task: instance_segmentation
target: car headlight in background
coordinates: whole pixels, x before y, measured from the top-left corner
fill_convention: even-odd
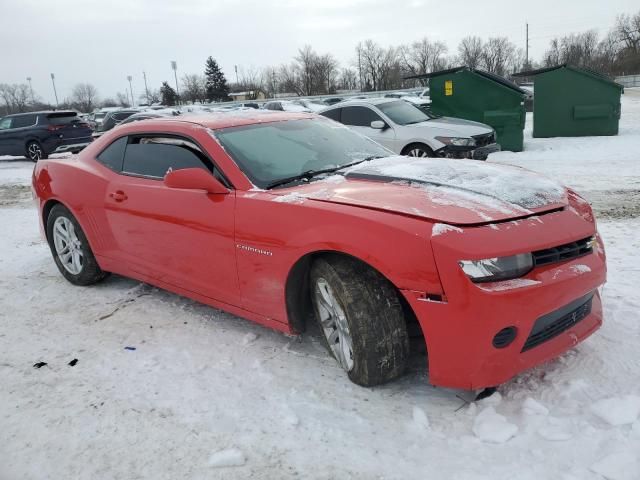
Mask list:
[[[520,277],[532,270],[533,266],[533,258],[530,253],[526,253],[505,257],[501,257],[478,260],[465,260],[458,262],[465,273],[474,283],[489,282],[512,279]]]
[[[452,137],[436,136],[435,139],[446,145],[461,146],[475,146],[475,139],[471,138],[461,137]]]

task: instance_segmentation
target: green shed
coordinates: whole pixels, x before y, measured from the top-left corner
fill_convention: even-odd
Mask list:
[[[533,125],[533,137],[567,137],[617,135],[621,110],[621,95],[624,87],[599,73],[586,69],[563,64],[553,67],[519,73],[514,76],[530,77],[534,78]]]
[[[406,78],[428,78],[429,82],[431,102],[431,110],[438,115],[456,117],[481,122],[489,125],[495,129],[497,136],[497,141],[503,150],[518,151],[523,151],[523,131],[525,123],[525,115],[524,100],[526,92],[522,90],[514,83],[502,77],[478,69],[462,66],[454,68]]]

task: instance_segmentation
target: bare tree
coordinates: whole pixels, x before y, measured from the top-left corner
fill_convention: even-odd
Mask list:
[[[116,95],[116,101],[118,105],[124,108],[126,108],[130,107],[130,101],[129,97],[127,93],[119,92]]]
[[[278,90],[278,69],[275,67],[266,67],[261,74],[261,83],[266,90],[266,92],[270,97],[274,98]]]
[[[350,68],[343,68],[340,73],[338,84],[338,88],[345,90],[356,90],[358,87],[358,72]]]
[[[510,68],[513,68],[517,60],[515,45],[509,41],[507,37],[493,37],[488,39],[484,45],[482,57],[482,65],[487,71],[501,76],[505,76]]]
[[[92,84],[86,83],[79,83],[73,88],[71,98],[73,103],[77,105],[82,112],[92,112],[98,101],[98,93],[96,88]]]
[[[232,91],[243,92],[247,92],[246,98],[249,100],[254,100],[258,98],[259,93],[265,89],[263,85],[263,75],[259,70],[252,66],[248,68],[240,67],[238,79],[238,84],[232,87]]]
[[[437,41],[433,42],[426,37],[413,43],[409,46],[402,46],[398,48],[397,52],[402,61],[403,66],[409,75],[419,75],[435,71],[442,69],[446,62],[444,58],[448,50],[447,46],[442,42]]]
[[[186,74],[182,77],[181,84],[182,82],[181,97],[185,100],[192,103],[199,102],[203,103],[206,99],[206,80],[204,76],[196,74]]]
[[[338,62],[332,54],[327,54],[316,57],[316,62],[314,70],[315,74],[314,75],[313,90],[314,94],[319,94],[335,92],[336,88],[336,80],[338,69]]]
[[[460,63],[474,69],[482,67],[484,46],[481,38],[474,36],[464,37],[458,46],[458,52]]]
[[[27,108],[31,99],[29,86],[26,84],[0,84],[0,96],[5,104],[5,109],[7,113],[19,113],[27,111]]]

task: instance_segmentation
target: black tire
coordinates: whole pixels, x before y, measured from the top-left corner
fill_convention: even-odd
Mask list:
[[[75,218],[67,208],[61,204],[57,204],[51,210],[47,219],[46,227],[47,239],[55,262],[61,274],[72,284],[83,286],[94,284],[104,279],[109,274],[101,270],[92,252],[86,237],[81,227]],[[79,243],[79,249],[82,255],[82,259],[81,270],[75,274],[69,271],[63,264],[56,250],[54,239],[54,226],[56,222],[62,216],[73,224],[73,229]]]
[[[406,146],[402,151],[402,155],[416,157],[427,157],[432,158],[436,156],[431,148],[427,145],[420,143],[414,143]],[[419,152],[422,154],[415,154]]]
[[[25,147],[25,156],[30,160],[34,162],[34,163],[41,159],[47,159],[48,155],[41,146],[39,142],[32,140],[27,143]]]
[[[376,271],[359,261],[346,257],[329,255],[318,259],[313,263],[310,275],[310,286],[312,301],[316,318],[320,326],[321,336],[327,349],[340,362],[330,347],[321,320],[320,307],[316,292],[319,280],[324,280],[330,287],[347,321],[352,342],[352,355],[353,367],[349,370],[345,368],[351,381],[362,386],[372,386],[388,382],[402,375],[407,365],[409,356],[409,341],[402,306],[395,288]]]

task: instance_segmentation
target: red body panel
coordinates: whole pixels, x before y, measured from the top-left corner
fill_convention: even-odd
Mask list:
[[[308,115],[260,114],[237,116],[226,114],[205,119],[144,121],[116,128],[91,144],[77,159],[39,161],[34,172],[34,189],[39,200],[41,217],[50,199],[64,203],[78,219],[102,269],[142,280],[286,332],[294,333],[287,315],[285,295],[286,280],[295,264],[307,254],[326,251],[341,252],[359,258],[383,274],[401,291],[416,315],[424,333],[429,354],[430,380],[433,384],[464,388],[476,388],[500,384],[523,370],[555,357],[594,331],[602,322],[601,304],[596,292],[591,314],[567,332],[525,353],[520,352],[535,320],[598,288],[605,281],[606,269],[603,249],[583,258],[532,270],[524,286],[503,290],[493,284],[473,284],[458,267],[458,261],[502,256],[548,248],[596,234],[590,208],[571,192],[562,210],[518,221],[479,226],[482,218],[463,208],[435,206],[419,201],[406,187],[359,180],[336,182],[314,182],[306,186],[270,191],[257,190],[212,136],[209,129],[267,121],[303,118]],[[171,189],[159,181],[117,174],[97,162],[95,157],[116,138],[133,133],[172,133],[190,137],[207,152],[234,187],[227,196],[202,191]],[[497,351],[490,342],[497,331],[513,324],[518,330],[518,338],[508,347]],[[435,221],[468,226],[431,236]],[[578,264],[588,268],[571,269]]]

